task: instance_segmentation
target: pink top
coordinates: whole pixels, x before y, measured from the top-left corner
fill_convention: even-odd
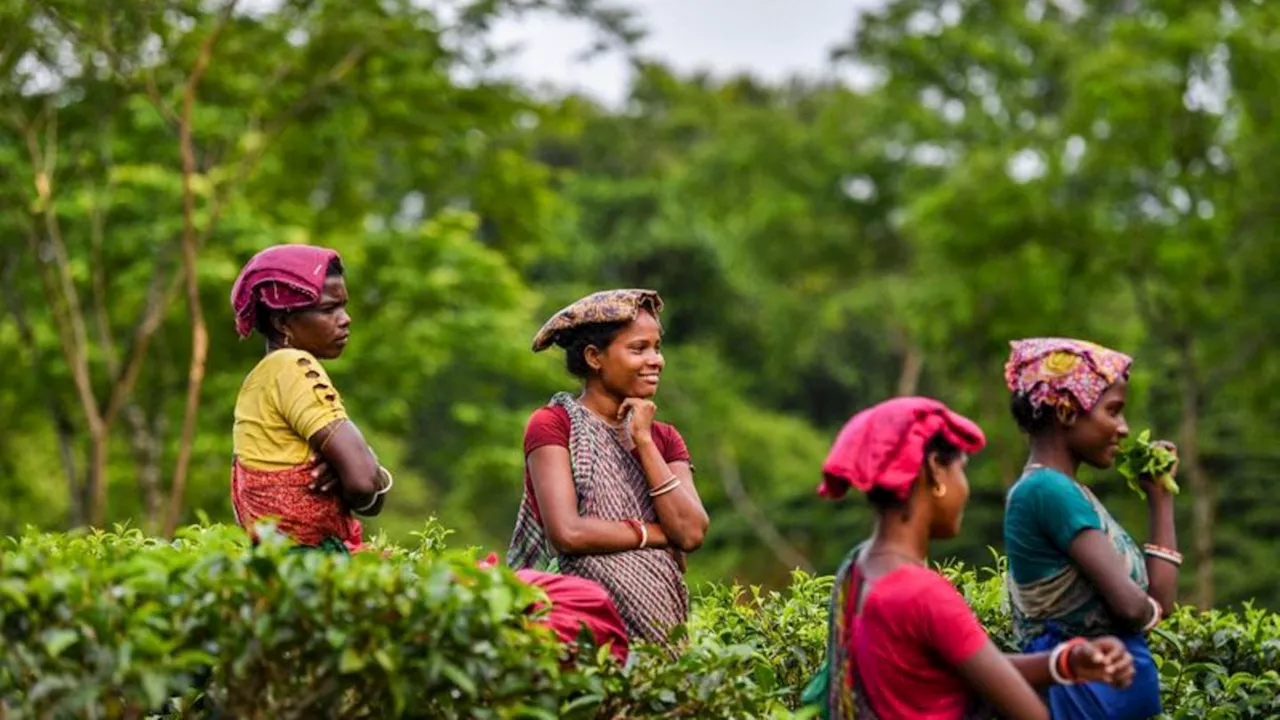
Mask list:
[[[989,638],[962,596],[947,579],[927,568],[906,564],[875,581],[867,592],[861,610],[849,625],[847,649],[874,710],[881,718],[907,720],[960,720],[969,706],[971,693],[955,668],[971,658],[987,643]]]

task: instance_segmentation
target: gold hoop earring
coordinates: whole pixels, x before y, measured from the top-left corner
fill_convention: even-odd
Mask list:
[[[939,482],[932,488],[932,492],[935,497],[939,498],[943,498],[947,493],[947,487]]]

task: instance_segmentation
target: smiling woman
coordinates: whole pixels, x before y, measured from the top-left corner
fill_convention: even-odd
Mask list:
[[[247,337],[256,329],[266,340],[266,355],[247,376],[237,397],[233,435],[234,450],[231,497],[237,520],[249,532],[261,517],[277,517],[280,530],[302,545],[345,551],[360,549],[361,527],[351,514],[376,515],[392,482],[390,474],[378,465],[375,456],[347,414],[340,397],[319,360],[338,359],[349,341],[351,319],[346,310],[347,292],[341,259],[333,250],[301,245],[282,245],[266,249],[251,259],[241,272],[231,293],[240,336]]]
[[[669,646],[670,629],[688,620],[688,594],[684,579],[685,554],[699,549],[709,522],[693,483],[693,469],[685,443],[673,426],[655,420],[657,408],[653,401],[665,363],[662,353],[661,298],[650,290],[612,290],[586,296],[554,315],[535,336],[534,352],[557,345],[565,349],[567,371],[584,382],[580,396],[560,392],[530,417],[524,440],[526,463],[524,494],[506,562],[514,568],[551,569],[596,581],[611,594],[630,636]]]

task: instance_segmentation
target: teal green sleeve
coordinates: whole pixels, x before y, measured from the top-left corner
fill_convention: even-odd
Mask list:
[[[1029,506],[1035,516],[1035,523],[1043,534],[1059,552],[1066,555],[1070,544],[1081,531],[1089,529],[1102,530],[1103,526],[1095,507],[1069,477],[1053,470],[1043,470],[1034,478],[1028,478],[1032,483],[1025,490],[1030,491]]]

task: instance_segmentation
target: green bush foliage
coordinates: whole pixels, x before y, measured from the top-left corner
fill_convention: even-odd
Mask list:
[[[823,659],[830,578],[797,572],[785,591],[708,584],[697,591],[684,652],[675,660],[653,647],[636,647],[626,668],[587,643],[570,655],[524,611],[541,596],[503,568],[479,568],[476,551],[446,548],[447,531],[432,521],[409,548],[374,542],[374,551],[349,558],[294,550],[276,535],[251,548],[238,528],[214,525],[188,527],[171,543],[131,530],[70,534],[31,533],[4,541],[0,561],[0,718],[89,717],[396,718],[731,718],[804,716],[795,712],[800,690]],[[1239,613],[1182,609],[1159,630],[1153,642],[1160,659],[1168,717],[1271,718],[1280,715],[1280,616],[1248,607]],[[999,643],[1009,646],[1009,629],[997,559],[996,569],[945,567]]]

